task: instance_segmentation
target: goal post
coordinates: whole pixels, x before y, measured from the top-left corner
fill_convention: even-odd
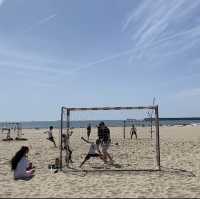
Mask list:
[[[63,168],[63,134],[67,133],[68,134],[70,133],[71,123],[71,114],[75,112],[97,111],[105,111],[130,110],[152,110],[153,113],[154,111],[155,117],[155,143],[156,161],[156,165],[157,169],[154,170],[159,170],[161,169],[160,160],[160,144],[159,125],[159,110],[158,105],[153,105],[155,106],[137,106],[133,107],[129,106],[125,107],[96,107],[78,108],[64,107],[64,105],[61,109],[61,113],[60,140],[60,145],[59,149],[60,155],[60,170],[64,169]],[[123,129],[125,129],[125,121],[122,125]],[[123,136],[125,139],[125,130],[123,130]]]

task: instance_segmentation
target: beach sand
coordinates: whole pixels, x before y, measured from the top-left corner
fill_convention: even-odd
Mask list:
[[[46,139],[48,135],[43,133],[46,129],[23,129],[24,137],[29,139],[26,141],[16,141],[6,142],[0,141],[0,197],[18,197],[22,198],[37,197],[43,198],[44,197],[88,197],[92,198],[113,197],[160,197],[164,198],[171,197],[200,197],[200,127],[196,126],[187,126],[181,127],[175,126],[171,127],[161,126],[160,131],[161,161],[162,171],[155,171],[151,172],[147,171],[135,171],[131,172],[111,171],[117,169],[156,169],[155,136],[151,141],[149,129],[145,128],[138,128],[138,140],[131,140],[127,129],[126,139],[123,141],[123,132],[122,128],[111,128],[112,145],[109,150],[115,161],[115,166],[109,165],[105,165],[101,160],[95,159],[89,160],[82,168],[91,170],[98,169],[110,169],[110,171],[102,172],[74,172],[64,169],[64,172],[52,173],[48,168],[48,164],[54,163],[55,158],[59,157],[59,149],[54,147],[52,143]],[[29,181],[17,181],[13,180],[13,174],[11,171],[9,161],[15,153],[22,145],[26,145],[30,147],[29,158],[36,167],[36,174],[34,178]],[[79,137],[86,136],[86,129],[75,129],[71,139],[71,145],[73,149],[73,158],[74,162],[73,166],[76,170],[89,149],[89,145],[83,142]],[[54,130],[57,145],[59,142],[59,130]],[[92,129],[92,133],[91,140],[94,141],[96,137],[96,129]],[[1,134],[1,140],[6,136]]]

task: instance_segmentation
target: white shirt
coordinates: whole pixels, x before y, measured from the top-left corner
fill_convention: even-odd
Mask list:
[[[49,138],[53,137],[53,131],[51,130],[49,130],[48,133]]]
[[[29,161],[25,158],[27,157],[22,157],[20,161],[19,161],[15,170],[14,171],[14,177],[16,178],[20,178],[27,177],[26,169],[27,169],[29,165]]]
[[[89,149],[88,155],[89,154],[95,154],[98,148],[96,144],[94,143],[92,143]]]

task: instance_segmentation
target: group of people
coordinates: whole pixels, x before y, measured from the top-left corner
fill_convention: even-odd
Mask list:
[[[111,143],[110,131],[108,127],[106,126],[104,122],[100,122],[99,126],[97,126],[98,130],[98,139],[97,137],[95,144],[94,142],[90,142],[89,139],[87,140],[82,137],[80,138],[85,142],[90,144],[90,147],[88,152],[86,156],[80,166],[81,167],[82,167],[84,163],[92,157],[97,157],[101,159],[106,163],[107,163],[108,159],[112,164],[113,160],[111,156],[108,152],[109,147]],[[100,149],[101,146],[101,151]]]
[[[91,125],[89,124],[87,128],[87,140],[83,137],[81,137],[82,140],[91,145],[88,152],[83,161],[80,165],[81,168],[87,160],[88,161],[91,157],[92,157],[100,158],[105,164],[106,162],[113,163],[113,160],[111,156],[108,151],[109,148],[111,143],[110,131],[108,127],[106,126],[104,122],[100,122],[98,126],[97,127],[97,133],[98,139],[97,137],[96,142],[93,142],[89,141],[89,139],[91,131]],[[29,148],[26,146],[22,146],[20,150],[14,156],[11,161],[11,168],[14,172],[14,178],[17,179],[31,179],[34,175],[35,170],[31,162],[28,161],[28,156]],[[72,150],[69,142],[71,134],[72,136],[73,131],[69,131],[68,133],[62,135],[63,142],[62,142],[64,146],[62,146],[63,148],[66,152],[66,164],[73,163],[72,158]],[[53,136],[53,126],[50,126],[48,131],[47,131],[43,133],[48,133],[48,137],[47,139],[54,143],[54,146],[57,147]],[[137,134],[136,129],[134,125],[133,124],[130,132],[131,136],[131,140],[133,136],[134,134],[137,140]]]
[[[82,167],[84,163],[92,157],[97,157],[101,159],[106,163],[108,159],[109,159],[112,164],[113,160],[111,156],[108,152],[111,142],[110,131],[108,127],[106,126],[104,122],[99,122],[101,123],[97,126],[98,130],[98,137],[96,141],[96,143],[88,141],[91,133],[91,124],[88,125],[87,130],[87,134],[88,140],[87,140],[82,137],[80,138],[85,142],[90,144],[90,147],[88,153],[83,161],[80,166],[81,167]],[[130,132],[131,138],[132,140],[133,136],[134,134],[136,139],[137,139],[137,132],[136,128],[133,123]],[[102,152],[100,149],[101,146]]]

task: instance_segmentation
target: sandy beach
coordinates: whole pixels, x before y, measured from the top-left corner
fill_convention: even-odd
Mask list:
[[[127,131],[126,140],[123,139],[122,128],[111,128],[112,145],[109,150],[113,157],[117,166],[112,168],[112,165],[105,165],[101,160],[93,159],[89,160],[83,167],[83,169],[93,170],[98,169],[110,169],[111,171],[103,172],[74,172],[64,169],[64,172],[52,173],[48,168],[48,164],[54,163],[55,158],[59,157],[59,149],[54,147],[52,143],[46,139],[48,135],[43,133],[46,129],[23,129],[24,137],[29,139],[26,141],[16,141],[6,142],[0,141],[0,197],[18,197],[22,198],[39,197],[88,197],[92,198],[113,197],[160,197],[164,198],[173,197],[200,197],[200,190],[199,186],[200,182],[200,126],[186,126],[182,127],[176,126],[168,127],[163,125],[160,129],[161,163],[162,171],[149,172],[141,171],[127,172],[113,171],[115,169],[156,169],[155,146],[155,139],[151,140],[149,130],[145,128],[138,128],[138,140],[130,140],[128,132],[129,128]],[[13,180],[13,174],[11,171],[9,161],[15,153],[22,145],[26,145],[30,147],[29,159],[36,167],[36,175],[31,181],[17,181]],[[86,136],[86,129],[75,129],[71,139],[71,145],[73,149],[73,167],[77,169],[87,152],[89,145],[80,140],[80,136]],[[59,142],[59,130],[54,130],[57,145]],[[91,141],[96,139],[96,129],[92,129]],[[1,140],[5,135],[1,134]]]

